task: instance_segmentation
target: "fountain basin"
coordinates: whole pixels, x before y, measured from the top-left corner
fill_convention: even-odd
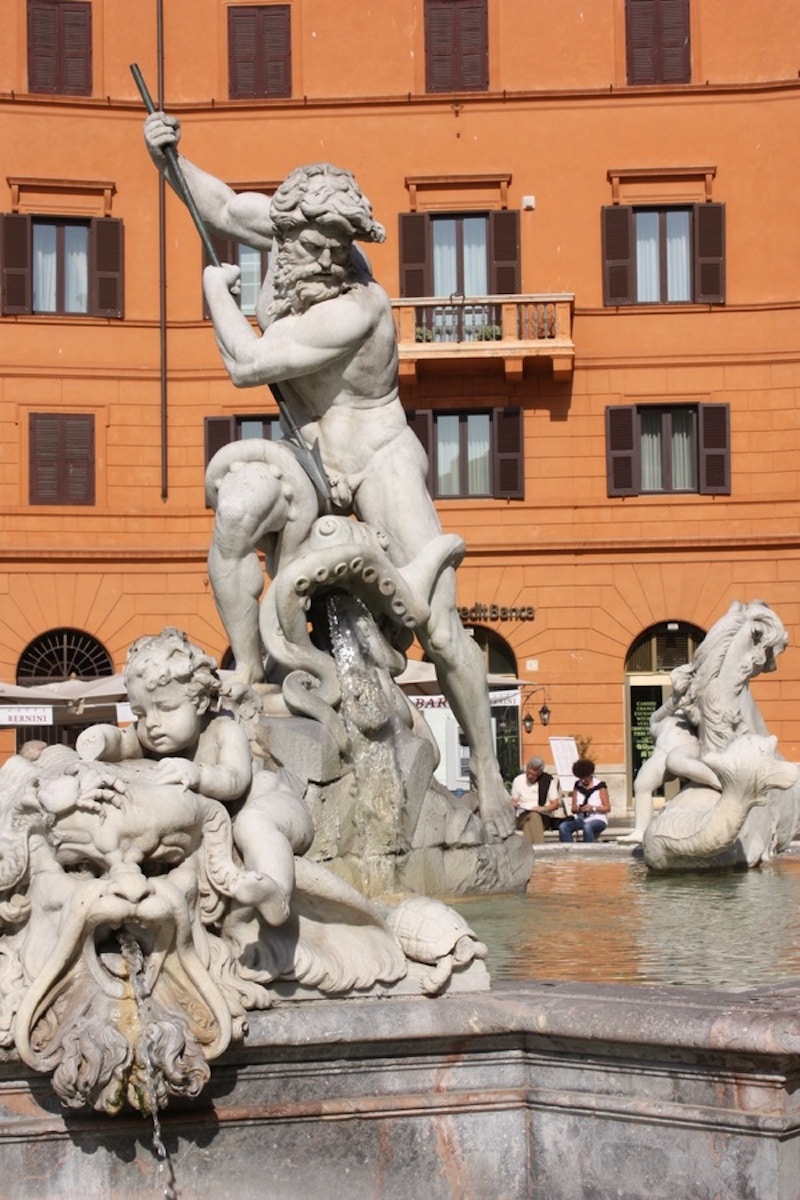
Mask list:
[[[800,982],[733,993],[670,986],[520,982],[481,994],[284,1004],[252,1017],[246,1042],[219,1059],[201,1100],[161,1112],[162,1136],[173,1163],[177,1195],[206,1200],[307,1200],[342,1188],[355,1200],[418,1200],[420,1193],[437,1200],[483,1195],[512,1200],[595,1198],[756,1196],[763,1200],[793,1199],[800,1165]],[[9,1058],[0,1068],[1,1125],[5,1200],[123,1196],[131,1200],[158,1195],[158,1168],[150,1146],[150,1128],[140,1117],[64,1114],[44,1077],[32,1075]]]
[[[536,864],[526,893],[491,897],[458,897],[450,901],[489,948],[488,964],[493,985],[520,980],[578,981],[643,984],[663,983],[736,991],[748,987],[800,978],[800,856],[796,847],[759,868],[673,874],[652,873],[632,848],[610,843],[585,846],[578,844],[537,847]]]

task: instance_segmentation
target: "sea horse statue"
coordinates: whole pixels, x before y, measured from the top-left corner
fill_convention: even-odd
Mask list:
[[[681,780],[680,791],[642,829],[644,860],[652,870],[703,869],[740,865],[751,867],[774,857],[789,846],[800,819],[800,785],[798,768],[778,754],[776,737],[771,737],[750,690],[750,680],[763,672],[775,670],[777,657],[787,647],[787,633],[777,614],[762,600],[733,603],[727,613],[710,629],[691,662],[672,672],[673,692],[655,716],[656,743],[654,753],[641,769],[648,794],[667,777]]]

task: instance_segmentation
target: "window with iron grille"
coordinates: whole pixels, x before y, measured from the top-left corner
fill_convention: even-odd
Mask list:
[[[434,301],[417,307],[416,334],[419,341],[453,342],[499,340],[501,334],[501,305],[491,303],[490,296],[517,295],[520,291],[520,251],[519,212],[515,210],[499,210],[486,213],[437,213],[415,212],[400,214],[400,276],[402,297],[427,297]]]
[[[84,680],[107,677],[114,674],[112,659],[101,643],[81,630],[70,628],[58,628],[41,635],[29,643],[19,659],[16,677],[17,684],[26,686],[50,682],[60,682],[75,678]]]

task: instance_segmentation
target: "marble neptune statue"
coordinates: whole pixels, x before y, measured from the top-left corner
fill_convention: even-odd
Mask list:
[[[383,242],[385,234],[350,172],[323,163],[294,169],[271,199],[259,193],[239,193],[190,162],[169,152],[177,147],[181,129],[176,118],[156,111],[145,122],[145,137],[152,159],[174,187],[176,162],[205,225],[220,235],[270,253],[270,267],[255,310],[261,330],[255,330],[235,301],[241,274],[235,265],[207,266],[203,286],[223,361],[236,387],[275,386],[292,435],[277,442],[247,440],[224,448],[210,464],[206,490],[216,515],[208,573],[242,680],[251,685],[264,679],[264,630],[259,628],[259,602],[265,583],[258,555],[263,552],[271,578],[302,552],[320,515],[355,516],[385,539],[386,554],[394,565],[403,569],[442,541],[442,530],[426,485],[426,455],[408,425],[398,392],[396,332],[389,300],[355,242]],[[489,838],[506,838],[513,830],[513,815],[494,753],[485,671],[480,651],[461,625],[456,609],[454,556],[444,556],[431,576],[428,609],[417,621],[415,631],[436,669],[442,690],[467,737],[481,817]],[[311,453],[321,468],[316,486],[303,464]]]

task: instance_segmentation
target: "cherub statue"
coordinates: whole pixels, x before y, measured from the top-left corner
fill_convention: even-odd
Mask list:
[[[220,707],[221,682],[214,661],[180,631],[169,627],[157,635],[140,638],[128,651],[124,677],[135,724],[124,729],[109,725],[92,726],[78,737],[77,750],[82,759],[110,762],[146,758],[159,761],[153,780],[155,785],[176,785],[236,808],[233,823],[234,840],[245,867],[231,883],[231,895],[241,904],[255,906],[270,925],[280,925],[287,919],[294,880],[294,855],[305,853],[313,839],[313,822],[303,801],[279,773],[254,765],[246,729]]]

